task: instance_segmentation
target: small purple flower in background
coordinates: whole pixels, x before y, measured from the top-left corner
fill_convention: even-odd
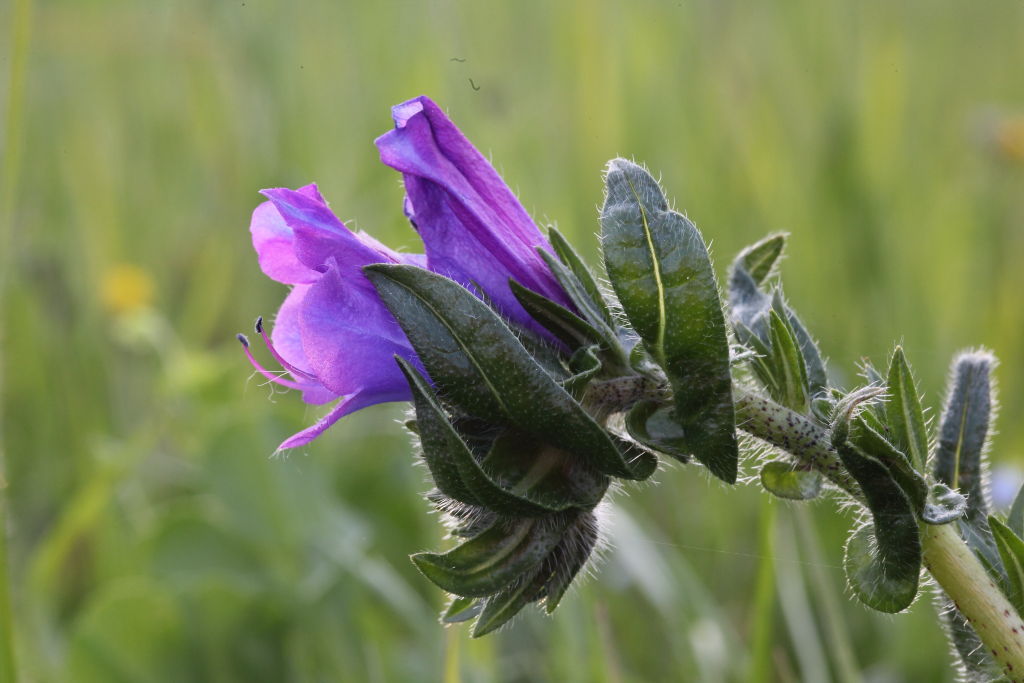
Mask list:
[[[334,215],[314,184],[296,190],[270,189],[262,192],[269,199],[254,210],[250,228],[261,268],[270,278],[293,287],[277,314],[271,336],[267,336],[260,321],[256,326],[270,353],[289,376],[267,370],[257,361],[241,335],[246,355],[257,370],[275,384],[301,391],[304,402],[319,405],[341,399],[320,421],[282,442],[278,451],[308,444],[343,416],[377,403],[410,400],[409,386],[392,358],[398,355],[420,366],[410,343],[360,268],[371,263],[402,263],[424,267],[447,276],[472,289],[479,288],[508,319],[552,339],[521,307],[508,286],[509,278],[572,309],[570,302],[535,249],[552,248],[495,170],[430,99],[421,96],[393,108],[396,128],[377,140],[383,162],[402,172],[407,192],[405,210],[425,243],[426,255],[397,253],[363,232],[352,232]]]

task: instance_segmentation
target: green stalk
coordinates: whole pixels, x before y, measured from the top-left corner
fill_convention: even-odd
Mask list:
[[[863,501],[859,486],[844,467],[838,455],[832,448],[828,432],[809,418],[784,407],[769,399],[734,385],[734,396],[737,424],[739,428],[791,454],[802,463],[815,469],[837,486],[858,501]]]
[[[751,649],[752,653],[747,679],[752,683],[765,683],[773,679],[772,653],[773,629],[776,598],[775,571],[775,548],[776,504],[769,500],[762,503],[762,509],[760,530],[761,541],[758,554],[762,558],[756,582],[754,605],[754,613],[752,617]]]
[[[463,635],[458,630],[449,628],[445,634],[445,641],[443,671],[443,679],[444,683],[461,683],[461,674],[460,639]]]
[[[1024,681],[1024,622],[1004,594],[995,584],[977,558],[957,532],[955,524],[937,525],[921,524],[921,535],[925,566],[974,629],[985,646],[1001,666],[1009,681]]]
[[[1003,668],[1008,680],[1024,682],[1024,621],[963,540],[953,524],[937,525],[921,524],[921,535],[924,565],[975,630],[984,645]],[[739,428],[791,454],[799,460],[817,469],[833,483],[863,503],[859,489],[842,467],[837,454],[832,450],[827,431],[811,420],[741,387],[734,388]]]
[[[6,120],[4,128],[4,155],[0,188],[0,276],[0,317],[5,310],[7,279],[12,270],[13,222],[18,173],[20,169],[22,118],[32,20],[32,0],[15,0],[10,17],[10,64]],[[0,680],[9,683],[17,682],[17,669],[13,613],[10,583],[12,579],[9,560],[8,543],[9,520],[3,432],[0,424]],[[3,368],[0,364],[0,396],[2,396]]]
[[[12,610],[10,588],[10,572],[8,559],[7,538],[7,522],[6,483],[0,471],[0,680],[13,683],[17,680],[17,671],[14,642]]]

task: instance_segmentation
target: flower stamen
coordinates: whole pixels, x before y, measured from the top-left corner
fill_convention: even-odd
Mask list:
[[[286,370],[294,375],[308,380],[312,382],[317,382],[318,380],[316,376],[309,372],[301,369],[287,361],[275,348],[265,331],[263,325],[263,317],[259,316],[256,321],[255,326],[256,333],[260,335],[269,351],[275,360]]]
[[[258,372],[271,382],[289,388],[304,391],[314,387],[307,383],[305,384],[289,380],[266,369],[257,361],[251,352],[249,342],[246,336],[238,333],[237,338],[242,345],[244,353],[253,367]]]

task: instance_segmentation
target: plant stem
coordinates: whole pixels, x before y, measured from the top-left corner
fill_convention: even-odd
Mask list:
[[[939,525],[921,524],[921,535],[924,565],[974,629],[985,646],[1000,665],[1009,680],[1024,683],[1024,623],[1014,607],[995,584],[977,558],[962,539],[954,524]],[[791,454],[801,462],[819,471],[833,483],[859,501],[864,502],[859,487],[842,466],[825,429],[808,418],[741,387],[735,387],[734,392],[739,428]]]
[[[955,524],[937,525],[922,524],[921,534],[925,566],[974,629],[985,646],[997,661],[1010,681],[1024,681],[1024,623],[1013,606],[989,576],[985,569],[957,532]]]
[[[827,431],[809,418],[793,411],[765,397],[759,395],[735,385],[734,394],[738,427],[752,435],[790,453],[802,463],[818,471],[834,484],[857,500],[863,502],[863,496],[857,483],[845,469],[838,455],[831,446],[831,441]]]

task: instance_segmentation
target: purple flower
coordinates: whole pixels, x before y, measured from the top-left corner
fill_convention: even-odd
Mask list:
[[[509,278],[573,310],[573,306],[537,252],[538,247],[551,251],[550,245],[516,198],[491,165],[465,137],[436,104],[424,95],[396,106],[391,110],[396,127],[376,140],[382,162],[402,173],[407,194],[405,212],[423,239],[429,268],[469,287],[479,286],[491,301],[511,320],[547,336],[516,300],[508,284]]]
[[[360,269],[371,263],[404,263],[428,268],[482,292],[508,318],[553,340],[520,306],[507,286],[510,278],[570,308],[570,302],[535,249],[552,249],[498,174],[432,101],[422,96],[393,108],[396,129],[377,139],[382,161],[402,172],[407,192],[406,211],[423,240],[427,255],[397,253],[366,234],[349,230],[334,214],[313,184],[296,190],[270,189],[262,192],[269,199],[254,210],[250,227],[260,266],[270,278],[293,287],[280,308],[269,339],[260,322],[257,331],[284,372],[272,373],[257,362],[243,337],[244,351],[255,368],[272,382],[301,391],[304,402],[319,405],[341,399],[319,422],[284,441],[278,450],[306,445],[343,416],[375,403],[410,400],[410,391],[393,358],[396,354],[419,366],[419,361],[405,335]]]
[[[393,358],[396,354],[418,363],[408,340],[361,271],[361,266],[382,262],[424,265],[424,256],[396,253],[362,232],[351,232],[331,211],[313,184],[296,190],[276,189],[262,191],[269,200],[255,209],[250,227],[261,268],[270,278],[294,286],[280,308],[269,340],[260,323],[256,326],[271,353],[292,379],[267,371],[255,359],[246,345],[245,352],[258,371],[275,383],[302,391],[303,400],[314,405],[342,398],[322,420],[284,441],[278,450],[297,447],[309,443],[344,415],[377,403],[410,399],[409,389]]]

